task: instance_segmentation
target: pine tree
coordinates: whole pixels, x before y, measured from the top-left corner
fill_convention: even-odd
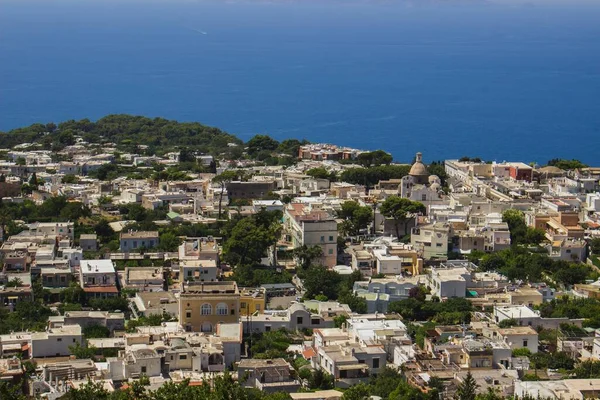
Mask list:
[[[476,400],[476,391],[479,386],[476,382],[470,371],[469,371],[466,376],[462,383],[459,384],[457,390],[455,397],[456,400]]]

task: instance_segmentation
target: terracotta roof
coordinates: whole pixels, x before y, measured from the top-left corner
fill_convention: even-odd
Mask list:
[[[309,347],[302,352],[303,357],[308,360],[315,356],[316,356],[316,354],[315,350],[311,347]]]

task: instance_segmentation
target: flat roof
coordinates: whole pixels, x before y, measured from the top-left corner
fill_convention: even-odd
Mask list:
[[[136,231],[132,232],[127,232],[121,233],[121,239],[126,239],[145,238],[158,238],[159,234],[158,235],[158,231]]]
[[[115,269],[112,260],[81,260],[80,264],[80,268],[83,273],[115,273]]]

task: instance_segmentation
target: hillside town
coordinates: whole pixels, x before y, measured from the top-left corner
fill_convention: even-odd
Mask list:
[[[574,160],[551,160],[544,166],[524,160],[488,161],[466,157],[441,161],[428,160],[426,147],[405,163],[395,163],[389,153],[290,140],[280,142],[261,134],[246,142],[225,138],[218,148],[199,149],[110,139],[95,142],[80,129],[50,126],[47,134],[2,140],[12,146],[0,150],[0,390],[1,398],[75,399],[77,393],[125,394],[132,399],[176,385],[215,387],[227,383],[270,399],[410,399],[595,398],[600,389],[600,169]]]

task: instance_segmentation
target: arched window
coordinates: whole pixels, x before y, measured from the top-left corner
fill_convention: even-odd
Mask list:
[[[219,303],[216,307],[216,314],[219,315],[228,315],[228,308],[227,304],[223,303]]]
[[[212,307],[210,304],[206,303],[201,306],[201,315],[211,315],[212,313]]]

